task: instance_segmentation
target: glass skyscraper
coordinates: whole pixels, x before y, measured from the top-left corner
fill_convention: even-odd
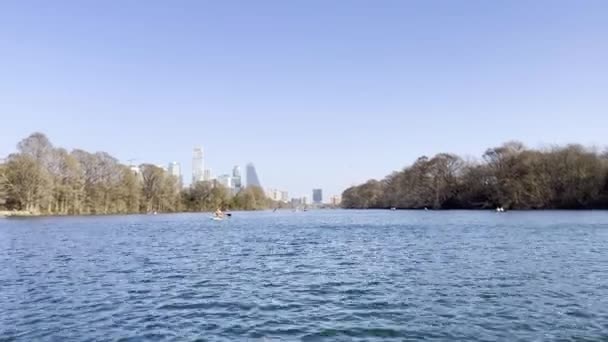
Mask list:
[[[240,189],[242,185],[241,178],[241,171],[239,166],[237,165],[238,166],[234,166],[232,174],[232,185],[236,190]]]
[[[322,189],[313,189],[313,203],[316,204],[321,204],[323,200]]]
[[[247,180],[246,178],[247,184],[246,182],[247,187],[253,186],[260,187],[261,187],[261,184],[258,177],[255,167],[252,163],[248,163],[246,167],[246,172]]]
[[[192,166],[192,182],[193,184],[204,180],[204,166],[203,151],[202,147],[197,147],[193,149]]]

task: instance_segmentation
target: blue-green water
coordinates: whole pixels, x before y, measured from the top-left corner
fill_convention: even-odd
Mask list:
[[[222,222],[211,221],[206,214],[20,219],[0,219],[0,341],[139,341],[156,340],[179,341],[396,341],[419,340],[442,341],[497,341],[608,340],[608,212],[512,212],[501,214],[491,212],[355,211],[335,211],[235,213],[232,219]]]

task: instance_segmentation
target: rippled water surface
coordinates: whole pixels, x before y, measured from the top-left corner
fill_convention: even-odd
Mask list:
[[[398,341],[419,340],[444,341],[528,341],[579,340],[608,341],[608,212],[513,212],[498,214],[492,212],[336,211],[235,213],[232,219],[217,223],[204,214],[22,219],[0,219],[0,341],[172,340],[177,341]]]

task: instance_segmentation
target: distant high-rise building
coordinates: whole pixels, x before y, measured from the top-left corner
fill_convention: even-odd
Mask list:
[[[274,201],[280,201],[285,203],[289,202],[288,192],[276,189],[275,189],[270,188],[265,190],[266,197]]]
[[[233,171],[232,176],[235,177],[241,177],[241,173],[240,166],[236,165],[233,167]]]
[[[341,196],[335,195],[330,198],[330,203],[335,206],[339,205],[341,202],[341,198],[339,197]]]
[[[248,163],[246,167],[246,184],[248,187],[252,186],[261,187],[261,184],[258,177],[255,167],[252,163]]]
[[[179,163],[177,162],[172,162],[168,164],[167,169],[168,173],[171,175],[179,178],[179,177],[181,174],[181,168]]]
[[[203,151],[202,147],[197,147],[193,149],[192,166],[192,183],[196,183],[204,180],[204,160]]]
[[[225,174],[217,177],[217,182],[226,188],[231,189],[233,185],[232,182],[232,178],[230,175],[226,174]]]
[[[183,184],[183,180],[181,171],[181,167],[180,163],[176,162],[172,162],[171,164],[170,162],[167,169],[169,174],[175,177],[178,181],[179,187],[181,188]]]
[[[274,195],[274,191],[276,190],[272,189],[269,188],[265,190],[265,194],[267,198],[272,199],[273,199]]]
[[[270,189],[270,188],[266,190],[266,197],[274,201],[280,201],[281,199],[281,191],[276,189]]]
[[[203,180],[206,181],[211,181],[213,178],[211,169],[205,169],[204,171]]]
[[[321,204],[323,200],[322,189],[313,189],[313,203],[316,204]]]
[[[238,165],[233,167],[232,178],[233,188],[238,191],[242,186],[241,175],[241,171],[239,166]]]

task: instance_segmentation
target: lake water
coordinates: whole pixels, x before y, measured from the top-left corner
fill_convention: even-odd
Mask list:
[[[204,214],[18,219],[0,219],[0,341],[151,341],[410,341],[499,341],[608,340],[608,212],[510,212],[501,214],[478,211],[329,211],[235,213],[232,219],[217,223]]]

